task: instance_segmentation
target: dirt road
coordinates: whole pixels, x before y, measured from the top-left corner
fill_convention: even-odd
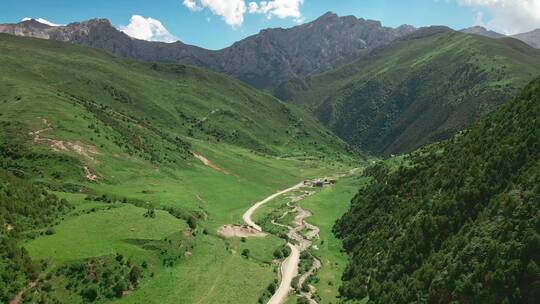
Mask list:
[[[297,246],[295,246],[290,243],[286,245],[288,245],[291,250],[290,255],[282,262],[281,267],[281,282],[279,287],[272,297],[268,302],[268,304],[280,304],[285,303],[291,288],[293,278],[298,275],[298,267],[300,260],[300,251]]]
[[[298,275],[298,267],[300,260],[300,254],[311,246],[313,238],[318,236],[319,232],[319,228],[305,222],[305,218],[311,216],[310,212],[295,205],[294,210],[285,212],[282,217],[291,212],[297,213],[293,223],[295,227],[285,225],[272,221],[274,225],[284,227],[289,230],[288,235],[290,239],[295,240],[298,244],[287,243],[291,251],[288,257],[281,263],[280,272],[281,281],[279,287],[268,302],[268,304],[282,304],[286,302],[289,293],[292,289],[292,279]],[[298,190],[306,185],[302,182],[296,185],[284,190],[278,192],[255,204],[244,213],[243,218],[244,222],[250,227],[258,231],[263,232],[262,228],[253,221],[251,217],[256,210],[265,204],[280,196],[292,191]],[[301,275],[302,283],[320,267],[321,263],[315,258],[314,264],[308,273]],[[314,193],[305,190],[302,195],[296,197],[286,205],[292,208],[291,203],[295,203]],[[308,299],[310,303],[317,303],[313,298],[314,291],[302,293],[302,296]],[[302,236],[299,232],[306,228],[309,230],[306,237]]]
[[[261,201],[256,203],[244,213],[243,218],[244,222],[249,226],[261,232],[262,232],[262,228],[254,222],[251,218],[254,212],[259,208],[265,204],[271,201],[277,197],[281,195],[285,194],[291,191],[298,189],[304,185],[304,182],[299,183],[299,184],[271,195],[265,199]]]

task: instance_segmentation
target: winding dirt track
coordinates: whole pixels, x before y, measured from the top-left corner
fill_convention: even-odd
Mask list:
[[[311,239],[318,235],[319,230],[318,227],[306,223],[304,219],[312,215],[310,212],[295,205],[295,212],[299,212],[294,221],[295,228],[272,221],[272,224],[289,229],[288,237],[294,240],[299,244],[286,243],[292,251],[282,263],[280,268],[281,276],[281,281],[279,287],[268,302],[268,304],[282,304],[286,302],[288,295],[292,288],[292,279],[298,275],[298,267],[300,260],[300,254],[311,246]],[[246,224],[257,231],[263,232],[262,228],[253,221],[251,217],[256,210],[277,197],[305,186],[304,181],[294,186],[278,192],[255,204],[244,213],[243,219]],[[313,273],[320,267],[320,263],[316,258],[312,269],[301,277],[302,283]],[[316,303],[312,298],[313,291],[301,294],[305,297],[312,303]],[[298,232],[306,228],[311,230],[306,239]],[[306,194],[295,200],[296,202],[307,196],[311,195],[311,192],[306,192]],[[283,214],[282,218],[288,213],[293,211],[288,211]],[[287,206],[291,207],[290,202]]]
[[[282,262],[281,267],[281,282],[279,287],[272,297],[268,302],[268,304],[281,304],[285,302],[291,289],[292,282],[293,278],[298,275],[298,267],[300,260],[300,251],[298,247],[288,242],[288,245],[291,250],[290,255]]]
[[[285,194],[291,191],[298,189],[303,186],[304,186],[304,182],[301,182],[294,186],[276,193],[259,202],[256,203],[244,213],[243,218],[244,222],[249,226],[261,232],[262,232],[262,228],[254,222],[251,218],[251,217],[255,211],[263,205],[271,201],[277,197],[281,195]]]

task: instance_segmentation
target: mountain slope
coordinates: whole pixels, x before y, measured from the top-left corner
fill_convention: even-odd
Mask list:
[[[22,237],[23,232],[47,227],[70,209],[68,204],[65,200],[61,200],[52,194],[43,195],[47,190],[28,181],[19,178],[0,168],[0,222],[2,226],[0,230],[0,272],[3,276],[0,280],[0,302],[9,304],[14,294],[18,293],[26,284],[30,280],[35,280],[39,271],[39,264],[31,260],[26,250],[18,247],[17,243]]]
[[[445,138],[469,125],[504,102],[520,88],[540,73],[540,52],[514,39],[491,39],[476,35],[470,35],[452,31],[446,28],[434,28],[422,29],[388,46],[372,52],[356,62],[335,70],[303,79],[294,80],[284,84],[276,92],[277,96],[309,109],[322,122],[347,142],[357,145],[374,153],[385,155],[410,151],[424,144]]]
[[[462,29],[461,32],[466,33],[479,35],[491,38],[500,38],[509,37],[517,39],[522,41],[530,46],[535,48],[540,49],[540,28],[529,32],[512,35],[508,36],[492,31],[480,26],[470,27],[471,28]]]
[[[1,84],[4,112],[4,118],[40,120],[36,116],[30,118],[31,112],[54,111],[56,106],[62,108],[75,106],[82,110],[94,113],[98,124],[110,125],[119,136],[132,132],[134,145],[139,144],[139,137],[151,142],[142,142],[139,147],[130,146],[129,150],[150,158],[165,159],[151,143],[162,139],[181,150],[188,150],[190,138],[222,142],[269,154],[278,155],[295,151],[312,151],[340,146],[340,142],[308,116],[268,95],[253,89],[238,81],[191,66],[149,64],[139,63],[114,57],[100,51],[57,42],[0,35],[2,54],[0,58],[3,80]],[[53,117],[42,117],[54,125]],[[77,123],[82,123],[83,118],[76,118]],[[133,130],[132,126],[139,126],[138,130]],[[91,131],[99,126],[92,126]]]
[[[0,256],[14,259],[0,263],[0,297],[3,303],[14,299],[17,293],[24,292],[26,303],[75,303],[127,301],[133,303],[192,303],[200,301],[231,303],[255,302],[274,280],[272,253],[283,245],[278,237],[269,237],[247,242],[224,239],[216,233],[220,226],[237,222],[250,204],[285,187],[305,179],[329,175],[349,169],[347,162],[352,160],[344,143],[303,111],[229,77],[192,66],[143,63],[117,57],[101,50],[60,42],[0,34],[0,245]],[[251,250],[253,258],[247,259],[238,254],[245,249]],[[52,193],[68,202],[72,208],[66,208]],[[213,295],[208,294],[209,286],[217,286]],[[6,235],[6,231],[18,232],[19,236]],[[234,280],[247,274],[250,280]],[[229,290],[243,290],[233,294]]]
[[[344,246],[353,257],[343,277],[345,282],[341,293],[350,298],[362,298],[368,295],[373,303],[535,303],[540,296],[540,122],[540,78],[525,88],[519,96],[478,123],[475,127],[456,136],[446,142],[426,147],[406,157],[398,169],[379,164],[366,172],[374,179],[370,185],[358,193],[349,212],[337,223],[335,230],[344,240]]]
[[[533,47],[538,48],[540,49],[540,29],[537,29],[530,32],[513,35],[512,37],[520,40],[528,44]]]
[[[377,21],[358,19],[352,16],[340,17],[332,13],[327,13],[315,21],[288,29],[268,29],[216,52],[177,42],[171,44],[138,40],[130,37],[113,27],[108,20],[98,19],[56,27],[51,27],[32,20],[22,22],[18,24],[8,24],[0,25],[0,32],[16,35],[66,41],[104,49],[120,56],[148,61],[189,64],[200,66],[231,75],[259,88],[271,88],[293,77],[301,77],[317,72],[321,72],[356,59],[363,50],[370,49],[384,45],[415,30],[410,26],[403,26],[396,29],[384,27]]]

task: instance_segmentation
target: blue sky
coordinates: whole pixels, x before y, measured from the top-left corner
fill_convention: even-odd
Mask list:
[[[385,25],[394,27],[407,23],[415,26],[444,25],[459,29],[477,24],[506,33],[529,31],[540,26],[540,0],[267,0],[266,4],[260,1],[252,0],[99,0],[88,1],[78,0],[2,0],[0,11],[0,23],[8,23],[19,22],[23,17],[42,18],[57,24],[62,24],[99,17],[109,19],[117,27],[128,26],[133,15],[139,15],[144,17],[127,29],[144,39],[169,41],[177,39],[187,43],[213,49],[219,49],[268,27],[290,27],[303,22],[310,22],[329,10],[341,15],[352,15],[363,18],[379,20]],[[251,7],[250,2],[255,2],[257,6]],[[148,35],[142,33],[148,30]]]

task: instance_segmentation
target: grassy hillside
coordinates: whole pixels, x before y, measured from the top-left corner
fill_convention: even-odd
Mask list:
[[[372,179],[371,184],[359,192],[352,202],[352,209],[336,224],[335,231],[344,241],[344,247],[353,257],[344,275],[343,295],[349,298],[363,298],[368,295],[373,303],[535,303],[540,296],[540,126],[540,78],[525,88],[519,96],[481,121],[469,131],[462,132],[448,141],[426,147],[403,159],[399,167],[390,168],[380,164],[366,171]]]
[[[454,32],[448,29],[435,27],[422,29],[403,39],[367,55],[356,62],[326,73],[287,83],[276,92],[278,96],[309,109],[326,125],[346,141],[378,154],[394,154],[411,151],[426,143],[444,139],[474,122],[480,117],[496,108],[515,94],[528,82],[540,74],[540,52],[514,39],[494,39]]]
[[[42,127],[36,114],[63,113],[62,117],[43,117],[53,123],[70,120],[70,129],[76,129],[71,125],[79,125],[82,130],[104,136],[109,135],[110,140],[131,154],[158,161],[164,160],[171,161],[161,149],[178,149],[182,151],[189,149],[189,141],[186,137],[217,142],[224,142],[267,154],[278,155],[339,149],[339,141],[302,112],[280,102],[271,96],[250,88],[230,78],[191,66],[148,64],[135,62],[111,56],[102,51],[60,43],[35,39],[24,39],[1,34],[2,96],[4,120],[15,119],[26,122],[29,127]],[[76,111],[90,113],[89,117],[75,117]],[[58,130],[58,132],[73,133],[78,130]],[[157,140],[167,143],[154,145]]]
[[[115,57],[102,51],[57,42],[0,35],[0,168],[8,174],[43,189],[43,196],[54,195],[73,207],[36,226],[21,227],[21,237],[13,240],[14,249],[28,251],[24,258],[41,264],[37,272],[21,271],[16,284],[1,292],[3,299],[13,298],[18,291],[26,291],[22,302],[101,303],[116,301],[136,303],[228,303],[255,302],[275,277],[272,252],[285,242],[276,237],[242,242],[238,239],[223,239],[215,232],[221,225],[240,222],[242,213],[254,202],[303,179],[325,175],[347,169],[352,162],[345,144],[303,111],[227,77],[189,66],[140,63]],[[15,226],[12,217],[2,217],[4,227]],[[34,207],[28,198],[19,202],[25,210]],[[239,254],[247,248],[254,253],[248,260]],[[1,199],[0,211],[9,207],[9,199]],[[10,271],[2,264],[2,276]],[[1,182],[10,180],[0,174]]]

